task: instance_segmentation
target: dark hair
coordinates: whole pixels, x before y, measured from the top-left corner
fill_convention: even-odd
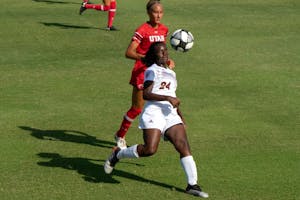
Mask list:
[[[161,45],[165,45],[165,43],[163,42],[156,42],[152,43],[144,58],[142,60],[144,64],[148,67],[155,63],[156,63],[157,59],[156,51],[156,47],[160,46]]]
[[[160,4],[160,0],[149,0],[149,1],[146,6],[146,10],[149,12],[154,4]]]

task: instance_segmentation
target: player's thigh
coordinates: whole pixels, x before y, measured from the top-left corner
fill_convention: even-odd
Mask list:
[[[133,86],[132,95],[132,107],[133,107],[137,108],[142,109],[144,105],[143,92],[143,90],[139,90],[139,89]]]
[[[157,151],[161,136],[161,131],[158,129],[143,129],[143,133],[144,145],[145,150],[147,153],[148,154],[153,154]]]
[[[161,131],[158,129],[144,129],[143,132],[143,137],[145,145],[152,146],[158,146],[158,145],[160,141],[161,135]]]
[[[191,154],[190,152],[190,148],[186,133],[185,129],[183,125],[184,124],[178,124],[171,127],[166,131],[165,135],[169,141],[173,144],[175,148],[182,156],[186,156]]]
[[[111,0],[103,0],[103,3],[107,6],[109,6],[111,1]],[[112,0],[113,1],[115,0]]]

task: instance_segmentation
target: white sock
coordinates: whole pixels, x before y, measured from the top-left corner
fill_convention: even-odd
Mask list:
[[[187,156],[182,158],[181,158],[180,162],[185,172],[187,179],[188,184],[193,185],[197,184],[198,177],[197,176],[197,170],[195,162],[192,156]]]
[[[137,145],[134,145],[124,149],[122,149],[118,152],[117,157],[118,159],[127,158],[138,158],[139,156],[137,150],[137,146],[139,145],[135,144]]]

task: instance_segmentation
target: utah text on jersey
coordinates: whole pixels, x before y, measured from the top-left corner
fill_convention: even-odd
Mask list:
[[[153,36],[149,36],[150,43],[151,42],[164,42],[165,41],[165,37],[162,35],[151,35]]]

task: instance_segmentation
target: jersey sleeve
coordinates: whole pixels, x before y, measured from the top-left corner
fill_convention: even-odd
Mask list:
[[[143,25],[142,25],[136,29],[134,34],[132,38],[132,41],[137,41],[135,42],[141,43],[141,42],[143,39]]]
[[[155,75],[154,71],[148,68],[145,72],[145,77],[144,81],[146,82],[147,81],[154,81]]]
[[[137,41],[135,42],[141,43],[141,42],[143,38],[143,37],[139,32],[135,32],[132,38],[132,41]]]

